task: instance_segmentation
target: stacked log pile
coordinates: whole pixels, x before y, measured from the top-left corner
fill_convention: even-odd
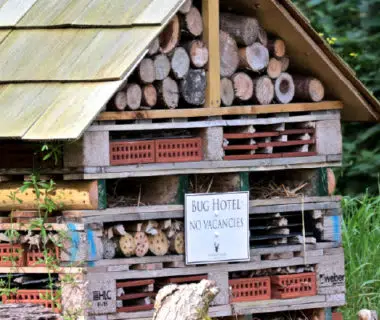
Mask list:
[[[250,103],[264,105],[274,103],[286,104],[293,101],[312,102],[320,102],[324,97],[324,88],[322,83],[317,79],[309,76],[293,75],[287,72],[290,64],[290,59],[286,53],[286,45],[283,40],[268,34],[255,18],[242,16],[229,13],[220,13],[220,58],[221,80],[221,101],[224,106],[230,106],[234,103],[243,104]]]
[[[147,109],[156,107],[173,109],[178,107],[180,103],[184,105],[199,106],[203,105],[205,100],[206,81],[205,68],[208,61],[208,50],[201,38],[203,31],[203,20],[199,9],[193,5],[191,1],[186,1],[177,14],[157,38],[150,45],[147,55],[140,63],[123,88],[115,94],[109,104],[108,109],[116,111]]]
[[[106,228],[103,241],[104,251],[104,259],[111,259],[116,256],[131,257],[133,256],[142,257],[147,255],[162,256],[169,254],[184,254],[185,250],[184,243],[184,227],[182,221],[169,219],[160,221],[151,220],[126,224],[119,224]]]

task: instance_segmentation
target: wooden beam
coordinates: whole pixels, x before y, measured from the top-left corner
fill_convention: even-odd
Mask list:
[[[326,110],[337,110],[343,108],[343,103],[339,101],[326,101],[318,103],[303,103],[281,104],[266,105],[246,106],[238,106],[218,108],[211,108],[211,105],[207,108],[182,109],[182,108],[170,110],[146,110],[136,111],[114,112],[104,112],[99,115],[96,120],[99,121],[122,120],[150,119],[173,118],[205,117],[231,115],[251,115],[275,113],[296,112],[306,112]]]
[[[205,106],[211,108],[220,107],[221,102],[220,97],[220,71],[219,26],[219,0],[202,0],[202,10],[204,25],[203,39],[209,50],[209,59],[207,71],[207,78],[206,99]]]

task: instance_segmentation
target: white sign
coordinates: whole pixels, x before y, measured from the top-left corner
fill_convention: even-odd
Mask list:
[[[186,256],[186,264],[194,264],[217,263],[231,261],[248,261],[250,258],[249,233],[249,192],[233,192],[235,193],[207,194],[185,194],[185,224]]]

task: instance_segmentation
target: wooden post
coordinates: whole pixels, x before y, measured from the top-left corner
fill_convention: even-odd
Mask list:
[[[202,0],[202,5],[204,28],[203,39],[209,50],[209,59],[207,71],[207,81],[206,96],[205,107],[220,107],[220,77],[219,32],[219,0]]]

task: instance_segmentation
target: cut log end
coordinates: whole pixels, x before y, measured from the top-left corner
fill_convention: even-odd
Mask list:
[[[125,257],[129,257],[134,255],[136,250],[136,243],[134,238],[131,234],[127,233],[127,234],[123,236],[118,239],[118,248]]]
[[[147,84],[149,85],[145,85],[142,90],[142,104],[144,107],[148,107],[151,108],[157,105],[157,91],[155,87],[151,84]]]
[[[309,101],[314,102],[319,102],[323,100],[325,94],[325,90],[323,84],[318,79],[310,77],[294,76],[295,90],[295,98],[300,101],[309,102]]]
[[[220,30],[220,72],[222,77],[229,77],[233,75],[236,71],[239,65],[239,56],[238,47],[235,40],[226,32]]]
[[[293,99],[295,94],[295,87],[294,82],[292,76],[287,73],[282,73],[277,79],[275,82],[275,97],[278,102],[284,104],[290,103]]]
[[[135,252],[136,256],[141,257],[145,256],[148,253],[149,249],[149,240],[147,235],[143,232],[136,232],[134,235],[136,246]]]
[[[177,47],[174,51],[171,57],[171,68],[173,76],[177,79],[181,79],[184,78],[187,74],[190,68],[190,59],[185,49],[181,47]]]
[[[271,58],[269,61],[267,69],[267,73],[270,78],[273,79],[277,79],[280,75],[282,72],[282,65],[281,61],[275,58]]]
[[[232,80],[235,94],[236,98],[237,98],[242,101],[246,101],[252,98],[253,94],[253,82],[251,78],[245,73],[243,72],[238,72],[232,76]]]
[[[133,84],[128,84],[127,87],[126,91],[127,97],[127,108],[131,110],[136,110],[140,108],[142,99],[142,92],[141,87],[137,84]]]
[[[203,20],[201,15],[199,11],[196,7],[192,6],[188,13],[187,12],[181,20],[181,27],[184,31],[188,33],[193,37],[199,37],[203,32]]]
[[[288,56],[284,56],[284,57],[280,59],[282,66],[282,72],[286,72],[288,69],[290,65],[290,58]]]
[[[160,52],[163,53],[168,53],[172,51],[178,44],[180,40],[180,35],[181,33],[180,22],[179,18],[176,14],[161,33],[159,36],[159,40]]]
[[[190,69],[185,78],[182,80],[180,85],[182,97],[186,103],[193,105],[199,106],[204,104],[205,100],[206,86],[207,83],[206,78],[206,74],[204,69]]]
[[[148,48],[148,54],[149,56],[153,56],[153,55],[157,54],[160,48],[160,44],[159,39],[157,36],[150,44]]]
[[[170,248],[169,246],[170,251],[177,254],[181,254],[181,255],[185,253],[185,248],[184,233],[182,232],[178,232],[170,241]]]
[[[199,40],[193,40],[185,45],[185,49],[186,49],[189,55],[191,63],[192,66],[196,68],[203,68],[207,63],[209,58],[209,54],[208,50],[203,41]]]
[[[235,95],[233,83],[230,79],[226,78],[222,78],[221,81],[220,88],[221,86],[221,101],[224,106],[230,106],[232,105],[235,98]]]
[[[168,57],[164,54],[160,54],[156,56],[155,56],[154,60],[155,76],[156,80],[163,80],[168,77],[169,74],[171,69],[171,65]]]
[[[269,60],[269,54],[267,49],[261,43],[255,43],[250,46],[239,49],[240,65],[241,68],[245,68],[253,71],[258,72],[264,69],[268,66]]]
[[[277,39],[273,40],[269,40],[268,43],[268,49],[271,55],[277,58],[282,58],[285,56],[286,52],[286,46],[285,42],[281,39]]]
[[[254,84],[254,93],[255,101],[261,105],[265,105],[269,104],[273,101],[274,97],[274,86],[270,78],[266,76],[261,77],[253,80]]]
[[[257,38],[258,42],[260,42],[263,46],[267,47],[268,41],[268,37],[267,33],[264,28],[263,29],[260,25],[258,32],[258,36]]]
[[[255,18],[237,15],[230,13],[220,13],[220,29],[228,33],[235,39],[237,43],[241,45],[248,46],[252,45],[257,39],[260,27],[258,22]]]
[[[126,109],[128,101],[127,97],[127,93],[124,91],[120,91],[116,93],[114,97],[113,106],[112,106],[114,110],[118,111],[122,111]]]
[[[179,91],[177,82],[172,79],[173,78],[168,77],[162,81],[158,84],[158,100],[166,107],[170,109],[172,109],[178,107],[179,97]]]
[[[138,73],[140,81],[145,84],[151,83],[155,81],[156,80],[155,69],[153,60],[149,58],[144,58],[140,63],[138,67]]]
[[[156,235],[148,237],[149,241],[149,249],[154,255],[159,256],[161,256],[166,255],[169,249],[169,243],[167,238],[165,234],[161,231],[159,231]]]
[[[179,12],[183,14],[185,14],[189,12],[192,7],[193,1],[191,0],[186,0],[179,9]]]

